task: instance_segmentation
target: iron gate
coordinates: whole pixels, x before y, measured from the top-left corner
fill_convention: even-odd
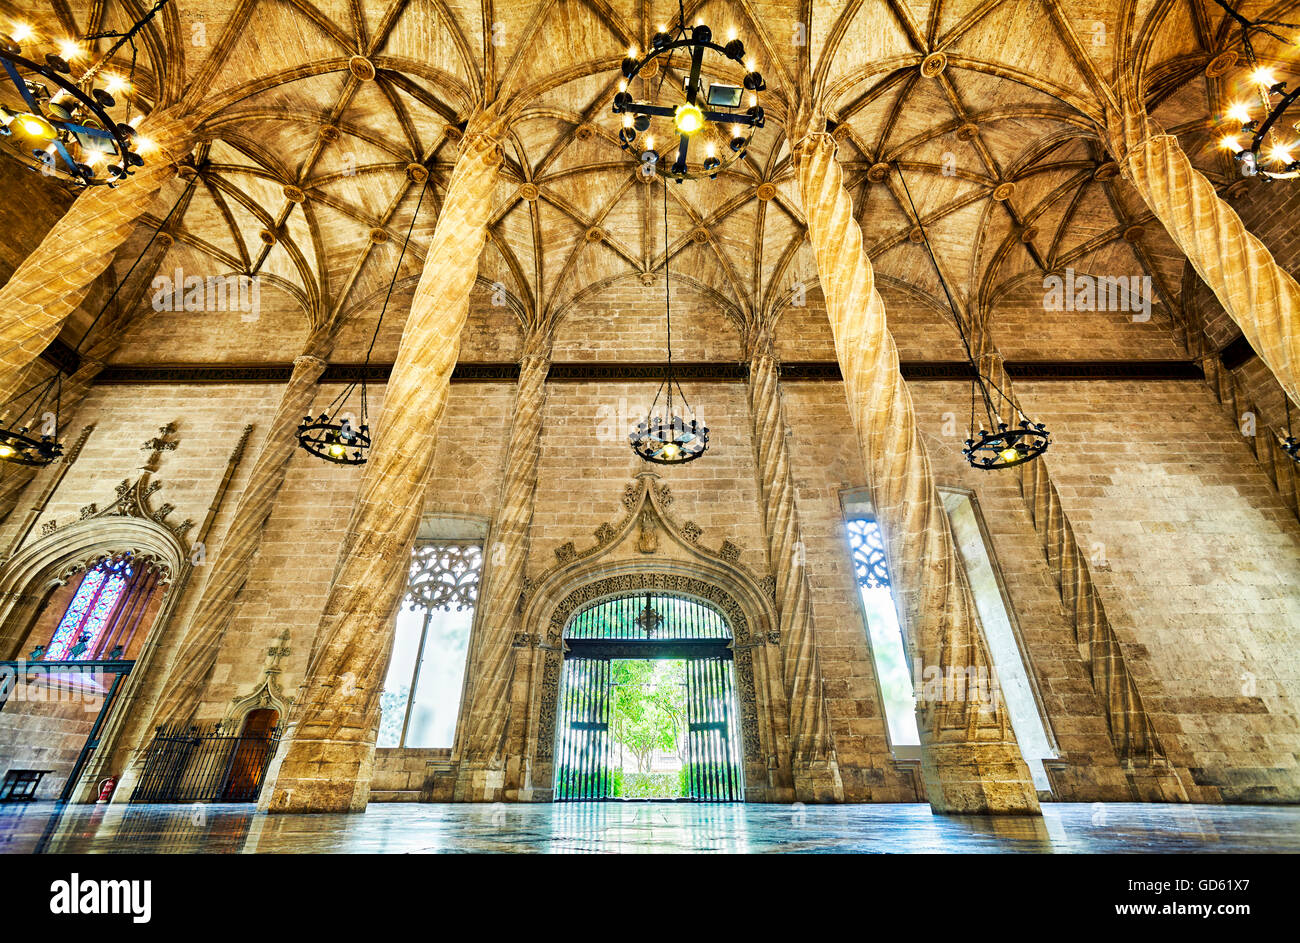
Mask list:
[[[273,728],[267,733],[252,735],[223,734],[220,722],[209,727],[159,726],[147,754],[144,771],[130,798],[132,802],[212,801],[217,802],[252,802],[257,799],[266,770],[280,740],[280,727]]]
[[[739,721],[736,706],[730,631],[719,612],[692,599],[661,594],[642,594],[599,601],[576,614],[565,633],[565,656],[558,710],[555,787],[555,801],[605,800],[614,798],[613,739],[611,735],[611,709],[615,703],[613,662],[620,660],[679,660],[685,662],[685,770],[682,799],[693,801],[729,802],[743,800]]]

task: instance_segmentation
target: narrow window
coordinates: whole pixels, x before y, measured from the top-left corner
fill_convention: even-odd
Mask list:
[[[470,636],[483,561],[481,542],[429,540],[418,542],[413,552],[408,591],[396,620],[394,646],[381,698],[381,718],[377,747],[434,748],[453,747]]]
[[[963,566],[966,570],[984,636],[997,677],[1000,695],[1005,705],[1023,757],[1039,790],[1051,789],[1042,760],[1058,756],[1048,732],[995,563],[975,505],[967,493],[944,490],[943,498]],[[910,659],[892,595],[882,535],[869,501],[852,494],[845,499],[846,522],[857,584],[866,622],[892,749],[898,758],[918,758],[920,741],[915,718],[915,686],[920,680]]]
[[[998,677],[999,686],[1022,756],[1029,768],[1037,790],[1051,790],[1043,760],[1058,756],[1048,732],[1028,668],[1028,663],[1013,623],[1013,614],[1006,597],[977,507],[967,493],[943,490],[942,495],[957,545],[967,573],[986,642]]]
[[[890,742],[895,754],[901,758],[918,756],[920,743],[916,722],[913,685],[909,662],[890,584],[881,531],[873,517],[851,510],[847,525],[857,586],[866,621],[877,680],[885,712]]]

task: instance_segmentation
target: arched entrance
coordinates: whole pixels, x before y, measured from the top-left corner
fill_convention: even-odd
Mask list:
[[[598,598],[574,612],[563,632],[563,659],[555,736],[555,796],[556,801],[636,799],[726,802],[743,800],[743,744],[733,658],[733,633],[724,614],[713,605],[687,594],[650,590]]]

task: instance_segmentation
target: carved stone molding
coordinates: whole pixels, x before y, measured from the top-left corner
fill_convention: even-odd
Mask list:
[[[570,592],[552,612],[546,630],[546,655],[542,675],[537,753],[540,760],[553,758],[559,688],[563,658],[562,643],[564,629],[578,610],[606,598],[651,591],[679,594],[701,601],[721,613],[732,630],[734,638],[733,652],[738,696],[740,703],[741,735],[746,763],[761,761],[752,648],[754,642],[767,640],[754,637],[744,609],[730,594],[711,582],[677,573],[643,571],[612,576],[590,582]]]

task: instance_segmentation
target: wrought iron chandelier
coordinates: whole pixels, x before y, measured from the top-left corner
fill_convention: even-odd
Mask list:
[[[1279,436],[1281,448],[1296,463],[1300,464],[1300,441],[1292,431],[1291,418],[1291,406],[1290,399],[1284,392],[1283,396],[1286,413],[1287,429],[1285,438]]]
[[[58,440],[61,423],[61,400],[64,367],[56,366],[54,374],[20,391],[0,406],[0,455],[0,461],[26,466],[47,466],[63,454],[63,446]],[[155,242],[159,234],[165,231],[196,182],[192,179],[171,209],[151,235],[126,273],[117,283],[74,347],[72,353],[75,361],[82,346]]]
[[[0,34],[0,61],[15,93],[7,105],[0,104],[0,138],[32,170],[63,181],[79,189],[95,185],[113,186],[144,164],[144,157],[154,145],[135,132],[142,114],[135,114],[132,99],[137,53],[135,36],[169,1],[160,0],[126,31],[94,33],[80,39],[42,42],[27,24],[15,24],[9,34]],[[91,54],[91,46],[96,40],[112,38],[117,41],[77,79],[72,76],[72,63]],[[131,46],[130,65],[126,76],[102,71],[124,45]],[[58,51],[45,53],[43,64],[23,56],[24,42],[34,50],[44,45],[57,45]]]
[[[377,321],[359,379],[349,382],[341,392],[318,416],[305,415],[297,430],[298,446],[313,455],[333,464],[350,465],[365,465],[372,444],[368,413],[368,394],[365,376],[376,341],[431,177],[426,171],[421,190],[390,283],[381,312]],[[351,397],[358,389],[360,418],[354,422],[354,415],[346,408]]]
[[[1050,434],[1043,423],[1035,423],[1024,414],[1014,400],[989,377],[983,374],[974,355],[960,314],[929,242],[926,230],[914,203],[899,165],[894,163],[909,203],[911,211],[948,302],[972,371],[970,426],[962,451],[971,467],[983,470],[1012,467],[1029,461],[1046,452],[1050,444]]]
[[[613,101],[613,112],[624,117],[618,136],[622,148],[637,156],[646,175],[653,172],[681,183],[686,179],[713,178],[744,156],[755,131],[765,125],[765,115],[757,96],[766,86],[752,59],[747,62],[744,45],[733,29],[725,46],[713,41],[713,30],[701,22],[689,28],[685,24],[684,5],[679,2],[679,21],[671,30],[661,26],[651,39],[651,47],[642,58],[634,45],[620,67],[623,77]],[[690,55],[682,82],[680,102],[666,103],[665,85],[673,69],[673,58],[679,49]],[[705,73],[736,72],[733,62],[744,68],[743,80],[736,84],[709,77]],[[672,119],[657,139],[651,124],[654,118]],[[690,145],[695,138],[701,138],[703,157],[691,154]],[[630,89],[638,79],[647,98],[637,100]],[[724,59],[715,66],[705,64],[706,52]]]
[[[1238,132],[1225,134],[1220,140],[1220,146],[1233,153],[1244,177],[1257,177],[1267,180],[1285,180],[1300,177],[1300,145],[1293,135],[1286,135],[1281,126],[1285,114],[1300,96],[1300,86],[1287,92],[1288,81],[1279,80],[1274,68],[1258,61],[1251,39],[1251,33],[1261,33],[1290,46],[1298,44],[1277,32],[1278,28],[1293,30],[1300,29],[1300,25],[1267,19],[1250,20],[1224,0],[1215,0],[1241,28],[1241,41],[1249,71],[1247,82],[1252,88],[1249,98],[1230,105],[1225,117],[1238,126]],[[1226,62],[1223,72],[1237,63],[1236,54],[1229,52],[1217,57],[1216,61]],[[1289,131],[1300,131],[1300,120],[1289,124]]]
[[[663,199],[665,257],[664,261],[665,283],[667,364],[665,377],[657,390],[646,416],[629,435],[629,441],[635,453],[644,460],[657,464],[671,465],[684,464],[701,456],[707,450],[709,430],[697,418],[673,372],[671,341],[671,289],[669,268],[667,191],[665,186]],[[678,394],[686,419],[674,412],[674,387]],[[663,414],[656,413],[656,408],[666,389],[666,408]]]

